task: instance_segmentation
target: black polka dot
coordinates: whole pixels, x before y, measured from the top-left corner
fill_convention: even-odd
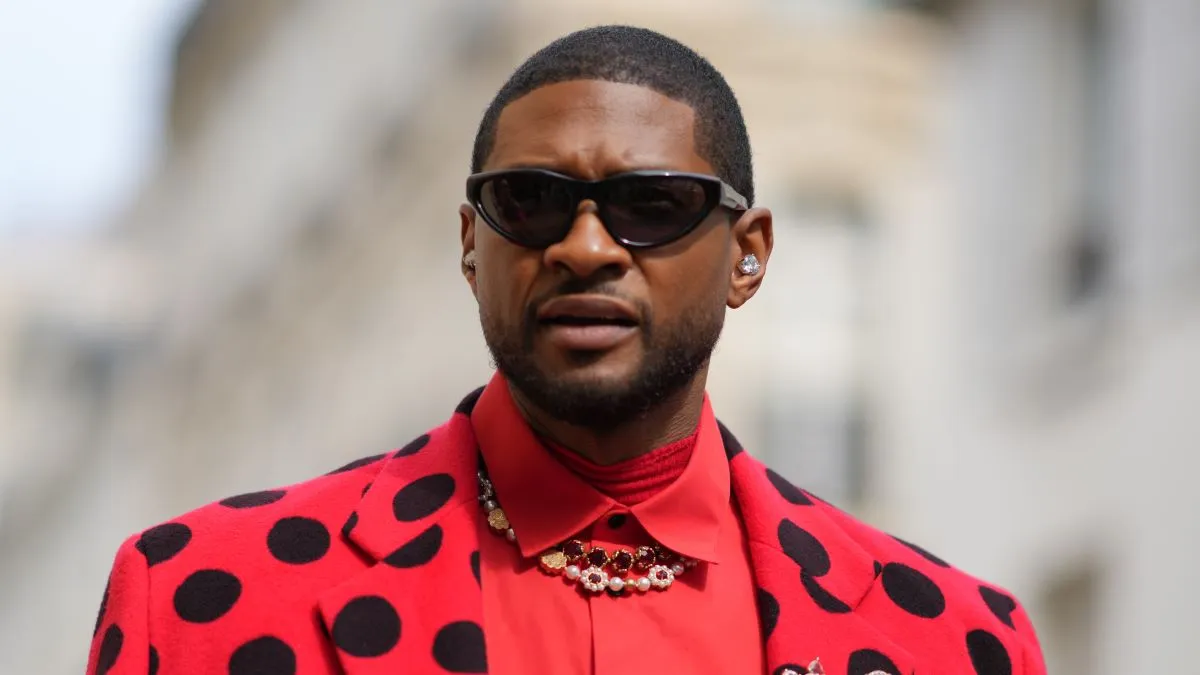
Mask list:
[[[897,537],[892,536],[894,539],[912,550],[927,560],[941,567],[950,567],[951,565],[939,557],[917,545]]]
[[[148,658],[149,664],[149,675],[156,675],[160,667],[158,650],[152,645],[149,648],[149,654]]]
[[[422,434],[395,452],[395,457],[406,457],[416,454],[426,446],[430,440],[430,434]]]
[[[267,546],[272,555],[279,561],[290,564],[305,564],[320,560],[330,548],[330,534],[323,524],[313,519],[302,517],[287,517],[276,522],[269,532],[267,538]]]
[[[481,586],[481,572],[480,567],[481,559],[479,551],[474,551],[470,557],[470,563],[473,575],[478,584]]]
[[[818,580],[807,574],[801,573],[801,583],[810,597],[818,607],[830,613],[839,614],[851,612],[851,608],[848,604],[837,598],[821,586]]]
[[[919,571],[899,563],[888,563],[882,573],[883,586],[889,598],[899,607],[909,613],[919,617],[932,619],[941,615],[945,609],[945,598],[938,586],[930,579]]]
[[[378,596],[362,596],[349,601],[338,613],[333,624],[332,637],[336,646],[343,651],[354,656],[363,657],[375,657],[385,654],[395,647],[401,636],[401,620],[396,611],[386,599]]]
[[[441,527],[435,524],[387,556],[383,561],[389,565],[399,568],[412,568],[426,564],[434,558],[441,548],[443,539],[443,531]]]
[[[823,576],[829,572],[831,565],[828,553],[822,544],[812,535],[788,519],[783,519],[778,526],[777,534],[782,551],[800,566],[803,571],[812,576]]]
[[[373,482],[368,482],[363,488],[361,492],[361,496],[365,497],[365,495],[373,485]]]
[[[346,472],[372,464],[384,458],[385,454],[378,454],[358,459],[348,463],[331,472],[326,475],[333,475]]]
[[[167,523],[150,528],[141,534],[135,546],[145,557],[149,566],[153,566],[171,559],[183,550],[192,538],[192,532],[189,527],[181,523]]]
[[[848,675],[867,675],[877,671],[881,671],[890,675],[901,675],[899,669],[887,656],[873,649],[862,649],[852,653],[849,659],[847,670]]]
[[[214,621],[226,614],[234,605],[240,596],[242,589],[241,583],[235,576],[224,570],[206,569],[194,572],[183,581],[174,593],[174,608],[181,619],[194,623],[206,623]]]
[[[258,507],[274,503],[280,500],[286,495],[286,491],[282,490],[267,490],[242,494],[230,497],[220,501],[219,504],[227,507],[240,509]]]
[[[975,630],[968,633],[966,640],[971,662],[977,675],[1012,675],[1012,664],[1010,656],[1000,640],[995,635],[983,630]]]
[[[455,491],[455,481],[451,475],[443,473],[425,476],[414,481],[397,492],[393,499],[393,512],[396,519],[405,522],[417,521],[437,511],[449,501]]]
[[[292,648],[280,639],[272,636],[264,636],[249,641],[237,648],[230,657],[228,665],[229,675],[293,675],[296,671],[296,656]]]
[[[772,672],[772,675],[784,675],[790,671],[794,673],[804,673],[808,672],[807,666],[798,665],[788,663],[790,664],[785,664],[778,667]]]
[[[767,469],[767,475],[769,480],[783,498],[790,503],[797,505],[812,505],[812,501],[808,498],[806,494],[781,475],[770,469]]]
[[[874,561],[873,564],[874,576],[879,577],[883,570],[883,565],[878,561]]]
[[[756,592],[757,606],[764,640],[770,637],[776,627],[780,612],[780,605],[774,596],[764,589],[757,587]]]
[[[1009,627],[1016,629],[1011,615],[1016,609],[1017,605],[1015,601],[1011,596],[986,586],[980,585],[979,591],[985,603],[995,616],[1001,621]]]
[[[98,611],[93,632],[93,638],[97,634],[104,618],[109,597],[111,581],[111,578],[106,584]]]
[[[117,662],[124,640],[123,631],[114,623],[105,632],[98,652],[97,659],[96,675],[103,675],[109,672]]]
[[[469,416],[472,412],[484,390],[484,386],[472,391],[472,392],[462,399],[455,409],[455,413],[463,414]]]
[[[737,439],[724,424],[718,420],[717,422],[724,448],[727,458],[731,460],[745,450]]]
[[[456,673],[484,673],[487,669],[484,635],[482,628],[476,623],[464,621],[449,624],[439,630],[434,640],[433,655],[436,662],[445,670]]]
[[[348,538],[358,522],[358,516],[357,512],[352,512],[343,526],[341,530],[343,537]]]
[[[627,522],[627,514],[619,513],[611,516],[607,522],[609,528],[614,529],[619,529]]]

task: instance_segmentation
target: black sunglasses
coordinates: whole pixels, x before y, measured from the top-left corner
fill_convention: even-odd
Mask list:
[[[665,245],[688,234],[719,206],[740,212],[748,208],[747,200],[730,186],[714,176],[682,172],[645,170],[619,174],[596,181],[583,181],[548,170],[531,168],[491,171],[471,175],[466,182],[467,199],[496,232],[520,246],[542,248],[563,240],[573,226],[580,201],[591,200],[596,203],[599,217],[609,234],[626,248],[646,248]]]

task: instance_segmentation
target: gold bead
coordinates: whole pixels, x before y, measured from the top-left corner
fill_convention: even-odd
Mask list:
[[[567,557],[562,551],[554,550],[549,550],[540,555],[540,563],[545,570],[559,572],[567,567]]]
[[[490,526],[494,529],[502,532],[507,530],[511,526],[505,514],[501,508],[497,508],[488,513],[487,519]]]

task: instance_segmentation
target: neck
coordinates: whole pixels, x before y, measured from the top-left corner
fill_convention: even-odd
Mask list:
[[[687,437],[695,431],[703,408],[706,373],[706,369],[699,373],[688,386],[664,400],[646,413],[613,428],[600,430],[568,424],[552,417],[523,397],[515,387],[509,388],[516,406],[535,433],[600,465],[610,465],[646,454],[655,449]]]

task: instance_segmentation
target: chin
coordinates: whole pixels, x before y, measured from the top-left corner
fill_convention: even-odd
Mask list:
[[[560,353],[551,359],[541,359],[537,365],[546,378],[552,381],[590,386],[598,386],[606,389],[617,388],[630,383],[641,366],[640,358],[621,351],[607,352],[570,352]]]

